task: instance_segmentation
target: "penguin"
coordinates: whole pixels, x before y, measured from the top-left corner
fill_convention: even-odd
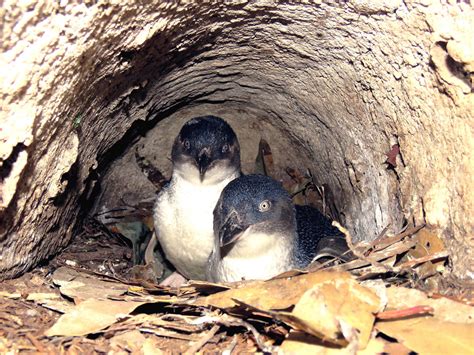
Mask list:
[[[166,257],[181,275],[189,279],[204,280],[209,256],[214,243],[213,222],[213,211],[223,189],[228,183],[241,175],[240,148],[236,134],[228,123],[221,118],[210,115],[193,118],[185,123],[176,138],[172,147],[171,158],[173,166],[171,178],[168,184],[158,193],[153,212],[154,224],[158,239]]]
[[[316,210],[308,206],[294,206],[290,196],[280,183],[270,177],[262,175],[243,175],[230,182],[222,191],[213,213],[214,244],[206,272],[207,280],[213,282],[228,282],[258,279],[268,279],[294,268],[304,269],[319,255],[341,255],[349,249],[341,232],[331,225],[330,221]]]

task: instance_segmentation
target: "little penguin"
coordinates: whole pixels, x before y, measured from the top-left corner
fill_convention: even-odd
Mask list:
[[[293,268],[304,268],[313,261],[314,257],[321,254],[339,256],[348,250],[344,237],[319,211],[308,206],[294,206],[290,196],[280,183],[270,177],[262,175],[243,175],[229,183],[223,190],[214,210],[214,244],[205,277],[211,282],[228,282],[255,279],[268,279]]]
[[[166,257],[183,276],[189,279],[205,280],[206,266],[214,243],[213,224],[213,210],[224,187],[231,181],[241,175],[240,154],[240,147],[236,134],[227,122],[217,116],[203,116],[191,119],[184,124],[175,140],[172,148],[171,157],[173,168],[170,182],[158,194],[154,208],[154,223],[157,236]]]

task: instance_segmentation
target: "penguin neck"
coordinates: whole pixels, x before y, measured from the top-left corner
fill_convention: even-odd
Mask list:
[[[192,185],[200,188],[213,187],[217,185],[223,185],[222,188],[229,182],[240,176],[241,174],[239,167],[218,165],[210,169],[205,173],[204,178],[201,178],[199,171],[194,165],[187,163],[183,164],[177,165],[174,166],[171,181],[175,184]]]
[[[252,230],[250,226],[243,234],[236,243],[228,248],[219,248],[221,253],[219,257],[223,258],[249,260],[261,260],[265,259],[266,262],[271,264],[278,263],[282,261],[291,264],[293,260],[294,242],[296,238],[296,233],[285,233],[281,231],[269,233],[256,230]]]

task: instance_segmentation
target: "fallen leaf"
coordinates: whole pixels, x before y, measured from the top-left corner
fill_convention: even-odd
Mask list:
[[[91,299],[87,299],[68,312],[62,315],[52,327],[45,332],[45,336],[83,336],[89,334],[98,332],[113,324],[123,316],[128,314],[144,303],[142,302],[128,302],[114,301]]]
[[[26,300],[31,301],[38,301],[55,299],[59,299],[60,297],[58,294],[54,293],[28,293],[26,296]],[[22,294],[17,292],[15,293],[9,293],[4,291],[0,291],[0,297],[2,297],[12,299],[16,299],[23,298]]]
[[[315,284],[330,280],[336,279],[347,280],[351,279],[350,274],[342,272],[333,272],[321,271],[312,273],[304,274],[284,279],[280,278],[266,281],[249,281],[241,284],[236,288],[221,292],[205,297],[200,297],[190,302],[191,304],[203,306],[211,305],[218,308],[231,308],[239,305],[233,300],[235,299],[260,309],[265,310],[286,309],[296,304],[303,294]]]
[[[269,176],[275,178],[275,171],[274,166],[273,157],[270,146],[265,139],[261,138],[259,144],[258,152],[255,163],[255,173]]]
[[[60,297],[60,295],[55,293],[31,293],[27,295],[26,299],[29,301],[36,301],[40,302],[44,300],[59,299]]]
[[[291,331],[288,337],[284,341],[280,347],[279,352],[281,354],[293,354],[304,355],[306,354],[311,355],[316,354],[329,355],[336,354],[334,355],[354,354],[349,347],[337,348],[330,344],[322,342],[321,340],[314,337],[303,332],[295,331]],[[366,349],[357,351],[356,354],[361,355],[368,355],[386,353],[390,346],[390,343],[378,338],[371,338],[368,343]],[[396,353],[401,355],[402,353]]]
[[[88,275],[67,267],[60,267],[53,273],[53,282],[60,287],[60,293],[75,300],[76,304],[90,298],[101,298],[105,299],[110,296],[118,296],[124,294],[127,290],[129,286],[119,283],[100,280],[96,277]]]
[[[417,243],[414,249],[410,250],[401,261],[402,264],[404,261],[416,259],[435,254],[445,251],[445,245],[436,233],[426,228],[419,230],[416,235]],[[422,277],[425,275],[432,275],[438,272],[440,267],[444,267],[445,259],[442,259],[437,261],[428,261],[418,266],[418,274]]]
[[[131,353],[135,353],[139,352],[142,348],[143,344],[146,340],[145,336],[138,330],[134,330],[126,332],[113,336],[110,340],[111,351],[117,353],[117,355],[121,351],[127,351]]]
[[[279,354],[296,354],[300,355],[325,354],[350,354],[345,348],[335,348],[334,345],[326,344],[319,339],[308,334],[304,332],[298,331],[291,331],[287,338],[283,342],[279,349]]]
[[[390,168],[395,168],[397,167],[396,158],[400,151],[399,145],[398,144],[394,144],[391,149],[388,153],[386,153],[387,158],[385,162],[386,163],[388,164]]]
[[[143,342],[142,349],[143,355],[159,355],[164,353],[159,349],[159,343],[157,339],[149,337]]]
[[[381,321],[376,324],[376,328],[381,332],[397,340],[404,345],[418,353],[425,354],[432,354],[436,353],[443,354],[474,354],[474,324],[466,324],[441,321],[435,318],[423,317],[412,319],[408,319],[393,321]]]
[[[468,305],[451,300],[447,298],[436,298],[438,299],[429,298],[424,292],[414,289],[392,286],[387,289],[388,302],[387,309],[402,309],[422,305],[430,306],[433,310],[434,316],[441,321],[459,323],[474,324],[474,308]]]
[[[374,314],[380,307],[380,299],[371,290],[360,285],[354,279],[333,279],[318,284],[314,286],[303,295],[293,309],[292,314],[302,320],[310,327],[304,330],[313,335],[324,334],[323,339],[327,339],[334,342],[344,336],[349,343],[350,340],[344,333],[341,325],[341,321],[358,331],[358,344],[359,349],[364,349],[368,343],[375,319]],[[316,330],[313,334],[312,330]]]

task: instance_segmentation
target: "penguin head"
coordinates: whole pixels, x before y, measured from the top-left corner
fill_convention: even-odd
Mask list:
[[[214,234],[221,248],[239,243],[244,244],[251,248],[260,246],[265,248],[265,243],[275,242],[275,238],[284,238],[292,241],[296,235],[296,222],[294,208],[290,196],[283,188],[280,183],[267,176],[259,175],[246,175],[231,181],[223,190],[214,211]]]
[[[229,175],[240,171],[240,147],[236,134],[227,122],[220,118],[215,116],[204,116],[194,118],[185,123],[175,140],[172,150],[172,159],[174,171],[175,171],[187,180],[203,183],[214,183],[226,179]]]

